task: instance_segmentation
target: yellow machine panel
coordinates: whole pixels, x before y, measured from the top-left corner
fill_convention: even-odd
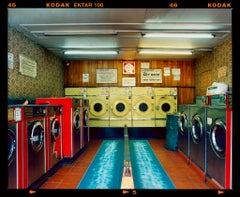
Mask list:
[[[89,98],[89,107],[89,127],[109,127],[109,88],[107,87],[95,87],[93,88],[87,88],[86,91],[86,96],[88,100]]]
[[[110,87],[110,127],[123,127],[126,125],[127,127],[131,127],[132,126],[131,115],[131,88],[129,87]]]
[[[154,127],[155,125],[155,106],[154,93],[153,88],[149,87],[132,87],[132,127]]]
[[[82,87],[73,87],[75,88],[71,87],[66,87],[65,90],[65,97],[78,98],[82,98],[80,99],[84,98],[84,94],[86,93],[86,88]]]
[[[177,95],[177,88],[175,87],[155,87],[154,89],[154,93],[155,97],[156,95],[161,96],[159,95],[164,96],[173,95]]]

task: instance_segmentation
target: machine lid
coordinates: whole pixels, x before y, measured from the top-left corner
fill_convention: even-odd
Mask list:
[[[30,137],[29,140],[32,148],[35,152],[39,152],[42,148],[44,144],[44,129],[42,123],[40,121],[36,121],[30,125],[29,129],[30,133]]]
[[[217,157],[221,158],[219,159],[223,159],[225,158],[226,142],[226,125],[224,120],[215,120],[214,123],[213,123],[209,134],[210,136],[209,138],[211,146],[213,150]]]
[[[56,141],[61,132],[61,129],[60,122],[57,118],[53,118],[53,120],[51,122],[51,137],[53,141]]]
[[[181,135],[183,136],[187,135],[188,129],[188,120],[187,116],[183,111],[179,116],[178,123],[178,127]]]
[[[8,129],[8,166],[10,166],[14,159],[16,155],[16,137],[14,132],[10,129]]]
[[[191,134],[193,142],[196,144],[200,143],[203,137],[204,132],[203,129],[204,131],[203,123],[199,115],[194,115],[194,117],[192,119],[192,125]]]

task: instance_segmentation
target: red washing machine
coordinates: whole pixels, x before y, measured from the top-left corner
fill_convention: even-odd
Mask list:
[[[225,181],[225,189],[232,189],[232,94],[227,94],[226,97],[226,164]]]
[[[47,171],[54,167],[55,165],[61,161],[63,157],[62,148],[62,105],[47,105],[46,107],[47,111],[46,116],[46,143],[46,169]]]
[[[23,159],[23,153],[22,142],[23,124],[22,119],[23,121],[22,107],[17,107],[13,105],[9,105],[8,108],[8,189],[19,189],[23,188]]]
[[[23,152],[24,170],[24,188],[29,188],[33,187],[35,182],[39,180],[46,172],[46,146],[45,141],[46,137],[45,134],[46,129],[45,125],[46,111],[46,106],[31,104],[23,106],[24,111],[23,132],[23,146],[24,154]]]
[[[83,130],[81,138],[81,148],[84,148],[86,146],[90,139],[90,135],[89,122],[89,109],[90,111],[89,101],[88,99],[84,99],[83,102]]]
[[[55,104],[62,105],[62,153],[64,158],[72,158],[80,151],[81,147],[80,139],[81,135],[82,121],[82,116],[81,114],[83,110],[81,110],[81,99],[64,97],[60,97],[56,98],[53,97],[49,98],[38,98],[34,101],[38,104]]]

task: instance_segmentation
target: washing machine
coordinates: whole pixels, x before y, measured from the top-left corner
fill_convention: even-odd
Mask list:
[[[226,106],[208,106],[207,109],[207,175],[221,187],[225,189],[226,162],[226,136],[227,132],[226,128]]]
[[[177,111],[177,88],[155,87],[157,88],[154,88],[155,102],[155,126],[158,127],[166,127],[166,115],[169,113],[173,113]]]
[[[87,94],[87,98],[89,101],[90,108],[89,119],[89,127],[109,127],[109,87],[90,87],[92,88],[87,88],[86,92]]]
[[[131,100],[132,102],[131,95],[131,87],[110,87],[109,94],[110,92],[110,121],[109,126],[112,127],[120,127],[124,128],[125,124],[127,127],[131,127],[132,126],[132,122],[131,117],[132,119],[131,106]]]
[[[154,96],[154,92],[152,87],[132,87],[132,127],[154,127],[155,125],[155,109]]]
[[[46,165],[47,171],[51,169],[58,163],[63,159],[62,146],[62,105],[56,105],[50,104],[46,106],[47,111],[46,120],[46,144],[47,148],[46,149],[47,154],[46,161]]]
[[[81,143],[80,135],[82,122],[81,124],[81,120],[82,114],[81,105],[81,99],[64,97],[51,97],[49,98],[36,98],[35,102],[38,104],[55,104],[62,105],[62,150],[62,154],[64,158],[72,158],[80,151],[81,147]]]
[[[200,169],[204,176],[204,180],[205,180],[206,168],[206,121],[206,106],[205,106],[193,104],[189,106],[190,120],[189,124],[190,134],[190,161],[192,162]]]
[[[35,181],[36,181],[46,173],[46,146],[45,142],[46,136],[45,137],[46,131],[45,119],[46,117],[46,106],[31,104],[24,106],[23,136],[23,146],[24,154],[23,152],[24,168],[24,188],[31,188]]]
[[[187,158],[189,162],[190,154],[190,141],[189,126],[190,118],[189,109],[189,105],[187,104],[180,104],[179,106],[178,113],[179,111],[178,128],[178,150],[181,151]]]
[[[226,127],[227,131],[226,136],[226,163],[225,170],[226,168],[225,188],[228,189],[232,189],[232,152],[232,116],[233,118],[232,111],[232,93],[228,93],[226,96]]]
[[[87,99],[83,99],[83,132],[81,134],[81,148],[87,147],[85,146],[88,144],[90,140],[90,136],[89,119],[89,100]]]
[[[18,189],[23,188],[23,178],[22,180],[23,174],[23,157],[22,153],[24,152],[22,148],[22,140],[23,124],[22,120],[23,120],[22,108],[20,107],[16,107],[13,105],[9,105],[8,108],[8,189]]]

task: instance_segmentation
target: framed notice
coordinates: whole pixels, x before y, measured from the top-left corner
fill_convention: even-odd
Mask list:
[[[125,78],[122,78],[122,86],[136,86],[136,78],[134,77],[129,77]]]
[[[19,69],[19,74],[29,76],[35,78],[37,75],[37,65],[36,61],[33,60],[26,57],[22,55],[19,55],[19,60],[20,64]]]
[[[96,83],[117,83],[117,69],[96,69]]]
[[[141,83],[162,83],[162,69],[141,69]]]
[[[133,61],[124,61],[123,64],[123,74],[135,74],[135,62]]]

